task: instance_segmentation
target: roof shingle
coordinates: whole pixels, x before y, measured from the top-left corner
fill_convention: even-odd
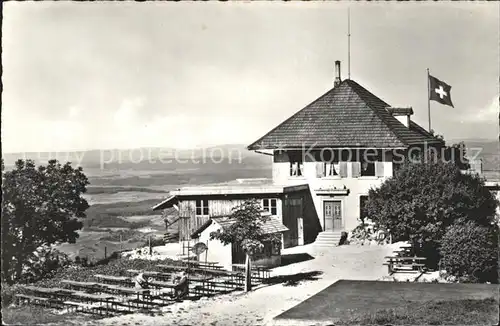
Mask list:
[[[266,218],[265,222],[261,226],[262,234],[270,234],[288,231],[289,229],[284,225],[283,225],[278,217],[273,215],[271,215]],[[212,219],[218,223],[222,228],[226,228],[236,222],[235,218],[225,217],[213,217]]]
[[[330,90],[310,104],[296,113],[255,142],[247,147],[251,150],[266,149],[279,149],[313,147],[321,148],[329,147],[397,148],[426,143],[431,144],[443,143],[426,132],[422,132],[423,128],[412,122],[413,128],[407,128],[387,111],[388,104],[352,80],[344,80],[341,84]]]

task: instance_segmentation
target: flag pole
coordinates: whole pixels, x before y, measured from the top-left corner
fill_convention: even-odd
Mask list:
[[[430,77],[429,68],[427,68],[427,75],[428,93],[428,125],[429,133],[431,130],[431,118],[430,101]]]
[[[351,38],[350,29],[350,7],[348,7],[348,36],[347,34],[348,38],[348,79],[350,79],[350,60],[350,36]]]

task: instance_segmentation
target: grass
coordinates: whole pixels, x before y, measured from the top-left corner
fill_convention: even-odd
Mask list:
[[[154,199],[146,200],[134,202],[122,202],[103,204],[94,204],[86,211],[87,217],[83,219],[84,227],[89,228],[101,228],[120,227],[134,229],[143,227],[149,224],[146,222],[132,222],[119,218],[122,216],[130,216],[141,215],[146,216],[157,215],[160,213],[151,209],[154,205],[158,204],[158,200]]]
[[[415,302],[406,302],[405,306],[391,309],[382,309],[374,312],[354,314],[344,319],[337,320],[336,325],[385,325],[389,324],[396,325],[496,325],[498,322],[498,301],[493,298],[477,300],[470,299],[441,301]]]
[[[353,281],[341,280],[277,317],[277,319],[297,320],[332,321],[347,324],[417,324],[456,324],[466,325],[477,319],[473,324],[487,324],[492,325],[498,321],[498,286],[485,284],[458,284],[424,283],[365,281]],[[472,308],[463,309],[468,303]],[[479,314],[487,315],[479,318]]]

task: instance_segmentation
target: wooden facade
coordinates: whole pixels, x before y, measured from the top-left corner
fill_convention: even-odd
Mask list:
[[[179,211],[179,239],[182,241],[188,241],[193,233],[212,217],[223,216],[229,215],[234,207],[243,204],[245,200],[252,199],[260,200],[265,199],[277,199],[277,206],[280,207],[280,194],[261,194],[263,195],[241,196],[243,195],[233,196],[198,196],[190,198],[184,198],[180,200],[178,205]],[[196,200],[208,200],[208,215],[196,215]],[[281,217],[281,209],[278,209],[277,215]]]
[[[242,204],[245,200],[254,199],[260,201],[264,199],[276,199],[276,215],[289,230],[283,233],[283,244],[284,248],[311,243],[315,241],[317,235],[321,230],[321,225],[318,218],[310,192],[308,189],[304,190],[282,193],[251,195],[234,195],[218,196],[210,195],[186,197],[179,199],[178,205],[179,213],[179,241],[189,241],[192,234],[212,217],[223,216],[228,216],[234,207]],[[209,209],[207,215],[202,215],[196,214],[196,201],[207,200]]]

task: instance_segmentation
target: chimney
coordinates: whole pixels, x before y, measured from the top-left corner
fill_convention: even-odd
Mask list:
[[[389,107],[388,106],[387,111],[404,125],[408,128],[409,128],[411,119],[410,118],[413,113],[412,107],[405,107],[407,108],[399,107]]]
[[[337,87],[341,82],[341,74],[340,61],[338,60],[336,61],[335,62],[335,74],[334,87]]]

